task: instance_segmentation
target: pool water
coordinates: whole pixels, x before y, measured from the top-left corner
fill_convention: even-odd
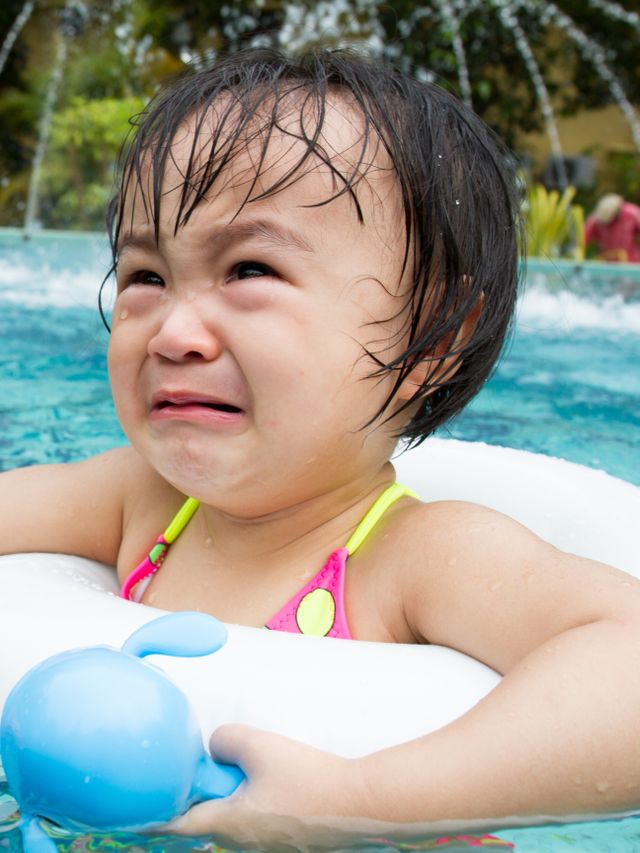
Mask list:
[[[495,374],[475,401],[443,433],[453,437],[521,448],[570,459],[640,484],[640,454],[637,449],[640,417],[640,272],[627,267],[618,292],[611,273],[599,284],[597,278],[572,280],[571,271],[549,266],[544,273],[532,262],[531,284],[520,303],[516,332]],[[109,263],[105,240],[91,235],[47,235],[25,244],[16,232],[0,231],[0,330],[3,346],[0,355],[0,468],[44,462],[76,460],[124,442],[111,402],[104,362],[108,335],[100,321],[96,306],[97,288]]]
[[[530,264],[526,291],[520,301],[516,331],[497,370],[477,399],[443,433],[459,439],[486,441],[558,456],[606,471],[640,485],[640,454],[637,449],[640,423],[640,268],[584,268],[576,276],[570,266]],[[98,286],[109,263],[105,240],[94,235],[44,234],[25,244],[16,231],[0,231],[0,470],[39,463],[77,460],[125,442],[115,417],[106,375],[105,357],[108,335],[99,318],[95,302]],[[426,850],[515,849],[518,853],[640,851],[640,820],[633,818],[511,829],[497,827],[489,832],[443,839],[428,838],[414,845],[393,848],[381,840],[363,842],[359,850],[421,849]],[[219,850],[204,840],[145,839],[122,836],[84,838],[55,830],[59,850]],[[0,771],[0,849],[21,850],[15,823],[15,804],[9,796]]]

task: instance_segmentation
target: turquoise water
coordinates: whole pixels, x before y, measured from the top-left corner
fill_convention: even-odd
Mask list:
[[[516,333],[497,371],[478,398],[445,432],[453,437],[518,447],[562,457],[604,470],[640,485],[640,454],[638,450],[640,415],[640,269],[619,267],[585,268],[576,275],[572,265],[530,263],[527,289],[520,303]],[[75,460],[125,442],[115,417],[106,378],[105,355],[108,337],[96,310],[96,292],[109,259],[104,241],[90,235],[46,235],[24,244],[16,232],[0,232],[0,469],[37,463]],[[473,849],[514,849],[520,853],[575,851],[640,851],[640,821],[631,819],[492,831],[492,837],[477,835],[438,842],[430,838],[409,849],[466,850]],[[202,840],[143,839],[127,836],[82,838],[59,832],[57,842],[60,850],[217,850]],[[14,805],[0,779],[0,849],[21,850],[13,816]],[[381,841],[365,841],[360,850],[398,850]]]
[[[640,334],[600,329],[575,329],[569,336],[555,329],[519,329],[507,355],[482,393],[446,430],[453,437],[518,447],[562,457],[602,469],[640,485],[640,455],[636,449],[640,421]],[[2,326],[11,332],[3,337],[0,359],[0,467],[78,459],[124,441],[115,417],[106,376],[105,352],[108,337],[94,308],[80,306],[24,305],[0,300]]]
[[[494,376],[472,405],[443,432],[457,438],[485,441],[554,455],[604,470],[640,485],[640,454],[637,449],[640,416],[640,272],[633,267],[597,270],[599,277],[574,276],[571,266],[555,265],[540,273],[539,264],[531,262],[530,283],[520,306],[516,333]],[[96,311],[96,291],[109,261],[105,241],[89,236],[48,235],[25,245],[15,232],[0,231],[0,330],[3,346],[0,355],[0,468],[82,458],[125,441],[114,416],[106,375],[105,355],[108,338]]]

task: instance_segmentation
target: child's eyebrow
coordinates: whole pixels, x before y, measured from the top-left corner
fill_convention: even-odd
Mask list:
[[[306,253],[313,253],[314,249],[303,237],[288,227],[277,222],[266,219],[235,221],[212,231],[208,242],[213,245],[220,244],[229,244],[252,238],[259,238],[279,245],[285,248],[293,248]],[[117,250],[119,256],[126,250],[139,249],[154,251],[158,248],[152,232],[140,231],[128,232],[118,243]]]
[[[254,238],[260,238],[280,245],[285,248],[294,248],[309,254],[314,252],[312,246],[300,235],[288,227],[276,221],[265,219],[256,219],[258,220],[235,221],[213,233],[212,242],[216,243],[237,242],[243,239]]]
[[[124,251],[137,249],[150,251],[158,249],[152,233],[139,233],[129,232],[119,239],[116,246],[117,255],[120,256]]]

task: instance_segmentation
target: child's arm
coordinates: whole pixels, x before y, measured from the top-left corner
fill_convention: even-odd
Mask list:
[[[429,524],[419,528],[429,535],[436,558],[426,571],[408,570],[402,594],[409,623],[417,639],[452,646],[481,660],[505,675],[501,684],[484,700],[456,722],[420,741],[367,758],[362,766],[380,815],[407,821],[428,817],[475,817],[514,814],[563,814],[620,810],[640,804],[640,584],[636,579],[598,563],[559,552],[510,519],[486,509],[469,505],[443,504],[426,512]],[[405,767],[403,783],[393,767]]]
[[[501,684],[472,710],[443,729],[411,742],[351,761],[320,753],[282,738],[237,726],[221,728],[211,742],[220,759],[237,762],[248,772],[248,783],[238,796],[223,802],[198,806],[176,827],[182,832],[220,832],[222,837],[246,840],[252,831],[260,838],[264,812],[295,817],[272,823],[276,833],[287,832],[314,840],[322,815],[358,816],[393,822],[424,822],[450,818],[468,819],[520,815],[561,815],[628,810],[640,804],[640,585],[631,577],[597,563],[559,552],[513,521],[489,510],[467,505],[442,504],[428,509],[418,507],[404,533],[413,550],[400,572],[399,589],[408,623],[416,639],[456,647],[506,674]],[[430,553],[429,565],[419,564],[418,554]],[[414,536],[417,524],[425,536]]]
[[[131,473],[131,457],[133,452],[128,448],[122,448],[76,463],[46,465],[17,469],[0,474],[0,554],[34,551],[69,553],[94,559],[115,566],[122,535],[123,498]]]

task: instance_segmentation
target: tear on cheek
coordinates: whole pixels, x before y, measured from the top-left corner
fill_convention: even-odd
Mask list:
[[[144,314],[163,302],[167,300],[167,295],[164,289],[147,287],[137,287],[133,286],[122,291],[117,298],[113,311],[114,320],[118,321],[133,316]]]

